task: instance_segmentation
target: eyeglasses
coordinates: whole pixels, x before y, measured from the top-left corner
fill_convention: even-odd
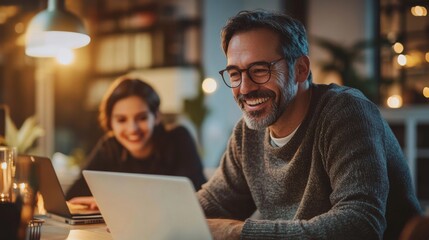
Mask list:
[[[271,67],[284,58],[283,57],[279,59],[272,62],[267,62],[263,61],[259,62],[255,62],[249,65],[247,69],[241,69],[235,66],[230,66],[223,70],[219,71],[220,76],[221,75],[224,82],[228,87],[233,88],[239,87],[242,81],[242,72],[246,71],[247,75],[254,83],[259,84],[264,84],[270,80],[271,76]]]

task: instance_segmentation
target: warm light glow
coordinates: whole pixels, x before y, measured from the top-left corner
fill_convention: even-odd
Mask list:
[[[428,51],[425,55],[425,59],[428,63],[429,61],[429,53]]]
[[[27,184],[25,183],[19,183],[19,189],[22,191],[26,190],[27,186]]]
[[[214,93],[216,91],[217,87],[217,82],[212,78],[207,78],[203,81],[202,86],[202,88],[204,92],[204,93],[209,94]]]
[[[411,12],[413,16],[427,16],[427,9],[423,6],[415,6],[411,8]]]
[[[402,97],[399,95],[394,95],[390,96],[387,100],[387,103],[388,107],[393,108],[398,108],[402,107],[403,101],[402,102]]]
[[[409,67],[415,67],[421,64],[422,64],[424,57],[423,53],[419,51],[415,50],[411,51],[406,56],[406,66]]]
[[[4,24],[7,20],[7,17],[5,13],[0,12],[0,24]]]
[[[74,54],[72,50],[70,49],[64,49],[60,51],[56,57],[57,62],[63,65],[68,65],[72,63],[73,63],[74,59]]]
[[[25,27],[23,23],[22,22],[18,22],[20,23],[15,24],[15,32],[19,34],[23,33],[25,29]]]
[[[8,19],[14,16],[18,13],[18,6],[0,6],[0,24],[5,24]]]
[[[72,32],[49,31],[47,32],[41,32],[37,34],[33,34],[30,36],[27,35],[26,43],[27,42],[26,50],[26,54],[30,56],[43,57],[48,57],[57,56],[59,52],[63,51],[65,48],[70,49],[78,48],[82,47],[86,45],[90,42],[90,37],[84,34]]]
[[[394,32],[389,32],[387,35],[388,40],[391,42],[393,42],[397,40],[397,34]]]
[[[424,87],[423,91],[423,95],[425,98],[429,98],[429,87]]]
[[[403,54],[399,54],[401,55],[398,55],[397,59],[397,63],[401,66],[405,66],[407,63],[407,57]]]
[[[393,46],[394,51],[399,54],[400,53],[402,53],[404,49],[404,47],[400,42],[396,42]]]
[[[5,170],[6,168],[7,170],[7,163],[6,162],[2,162],[1,165],[1,169]]]

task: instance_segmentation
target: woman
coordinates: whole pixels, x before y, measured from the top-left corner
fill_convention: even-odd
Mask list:
[[[203,173],[203,168],[194,142],[188,131],[183,127],[177,127],[168,131],[161,122],[159,108],[161,99],[151,86],[139,79],[118,78],[111,86],[104,96],[99,109],[99,123],[107,133],[100,140],[89,156],[87,170],[93,170],[138,173],[182,176],[189,177],[197,191],[206,180]],[[80,196],[92,196],[83,177],[81,175],[65,196],[74,203],[87,204],[92,208],[97,207],[92,197],[75,197]]]

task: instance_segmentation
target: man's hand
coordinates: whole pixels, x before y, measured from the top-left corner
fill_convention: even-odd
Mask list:
[[[233,240],[239,240],[244,223],[244,222],[236,220],[226,219],[207,219],[208,225],[209,227],[214,240],[226,240],[224,239]]]

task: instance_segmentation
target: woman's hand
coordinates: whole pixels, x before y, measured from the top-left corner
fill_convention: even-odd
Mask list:
[[[93,210],[98,210],[98,206],[96,202],[94,197],[86,196],[88,197],[76,197],[69,200],[68,202],[72,204],[77,204],[84,205],[88,207],[88,209]]]

